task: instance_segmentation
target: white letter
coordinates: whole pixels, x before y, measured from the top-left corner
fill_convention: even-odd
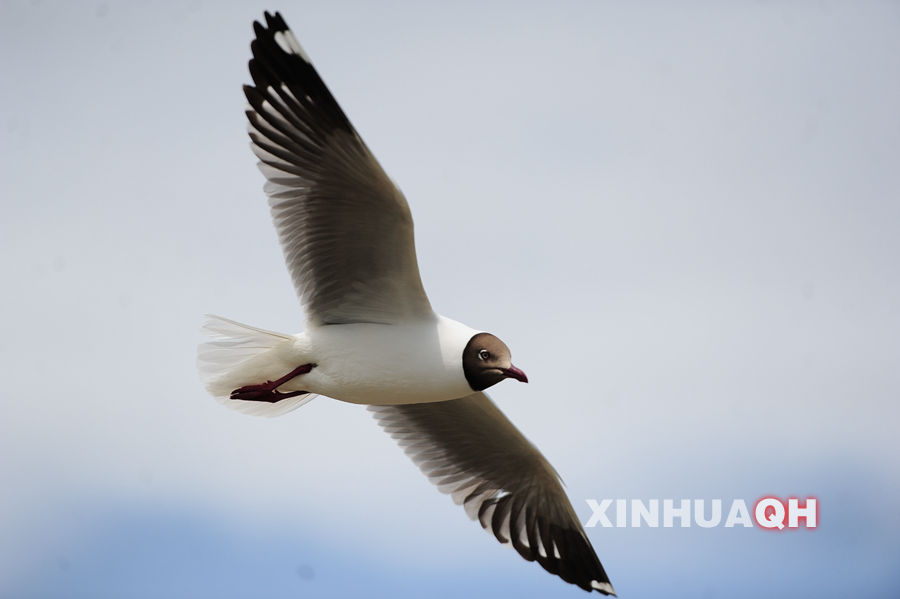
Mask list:
[[[753,526],[748,509],[743,499],[738,499],[733,501],[733,502],[726,519],[725,527],[733,527],[739,523],[746,527],[751,527]]]
[[[690,527],[691,523],[690,516],[690,500],[685,499],[681,499],[679,509],[674,509],[673,500],[669,499],[663,499],[663,511],[664,527],[673,527],[673,521],[674,517],[678,517],[681,522],[681,527]]]
[[[594,527],[599,521],[602,527],[611,527],[613,526],[611,522],[606,516],[605,512],[611,504],[613,500],[605,499],[599,503],[594,499],[586,499],[587,502],[593,512],[591,517],[584,527]]]
[[[700,526],[706,528],[717,526],[720,524],[722,516],[722,504],[721,499],[713,499],[711,502],[711,517],[708,521],[704,519],[704,499],[694,499],[694,513],[695,523]]]
[[[625,499],[616,499],[616,528],[625,528],[627,525],[627,508]]]
[[[641,500],[637,499],[632,499],[631,508],[631,527],[641,527],[641,519],[643,519],[647,526],[655,528],[659,526],[659,503],[658,499],[653,499],[649,500],[649,508],[645,506]]]
[[[758,526],[769,529],[776,528],[784,529],[785,508],[781,501],[776,498],[768,497],[762,499],[756,504],[755,511],[755,516]],[[774,512],[769,516],[765,513],[770,506]]]
[[[807,498],[803,508],[799,508],[799,500],[796,498],[789,498],[788,503],[788,526],[791,528],[797,528],[799,525],[799,518],[804,518],[806,528],[816,528],[817,524],[817,500],[814,498]]]

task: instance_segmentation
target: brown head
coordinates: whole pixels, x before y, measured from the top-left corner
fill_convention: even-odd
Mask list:
[[[464,373],[470,387],[476,391],[481,391],[497,383],[506,378],[512,378],[522,382],[528,382],[527,377],[523,371],[512,365],[509,348],[497,337],[488,333],[478,333],[470,339],[463,352],[462,360]]]

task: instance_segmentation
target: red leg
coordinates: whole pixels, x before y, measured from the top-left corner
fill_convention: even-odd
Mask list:
[[[247,401],[257,401],[271,403],[276,403],[284,399],[308,393],[307,391],[296,391],[287,393],[283,393],[276,390],[270,391],[241,391],[242,388],[232,392],[230,399],[237,399]]]
[[[307,393],[307,391],[296,391],[287,393],[277,392],[277,387],[300,375],[308,373],[317,365],[313,363],[299,366],[287,374],[273,381],[268,381],[262,384],[249,385],[233,390],[229,399],[237,399],[249,401],[261,401],[274,403],[290,397],[293,397]]]

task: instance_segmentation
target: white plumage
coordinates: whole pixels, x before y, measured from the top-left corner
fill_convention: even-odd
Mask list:
[[[291,336],[211,316],[203,329],[211,339],[199,347],[198,365],[207,390],[222,403],[246,413],[270,416],[283,414],[319,395],[368,406],[380,424],[395,438],[426,476],[503,544],[513,547],[521,556],[585,590],[613,594],[612,587],[550,464],[482,391],[506,377],[528,382],[523,372],[512,365],[508,348],[499,339],[433,312],[421,282],[415,253],[412,216],[402,192],[391,182],[334,99],[280,15],[266,15],[267,26],[256,23],[250,70],[255,85],[245,87],[249,135],[266,181],[264,188],[289,270],[307,317],[307,330]]]
[[[457,398],[472,392],[464,375],[460,357],[468,341],[477,331],[450,319],[438,316],[432,319],[393,325],[358,323],[339,325],[310,325],[306,331],[293,335],[275,333],[219,317],[209,317],[205,330],[213,338],[199,347],[198,364],[207,389],[211,394],[225,402],[238,401],[242,404],[262,403],[228,399],[233,390],[248,384],[276,379],[300,364],[316,363],[311,372],[291,380],[278,387],[279,391],[289,392],[301,390],[357,404],[386,405],[443,401]],[[276,416],[274,409],[258,411],[249,406],[240,411]]]

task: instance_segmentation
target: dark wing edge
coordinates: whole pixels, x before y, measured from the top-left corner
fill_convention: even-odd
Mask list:
[[[309,152],[316,153],[327,141],[327,136],[338,130],[357,135],[353,126],[313,66],[309,58],[280,14],[276,12],[274,16],[265,12],[266,26],[254,20],[253,27],[256,38],[251,43],[252,58],[248,66],[255,86],[244,85],[244,90],[248,101],[254,110],[253,116],[249,115],[251,122],[266,122],[284,137],[278,141],[297,144],[299,157]],[[277,115],[262,107],[264,101],[276,102]],[[277,122],[280,115],[286,122]],[[295,84],[299,89],[291,89]],[[266,93],[271,87],[272,93]],[[303,136],[297,136],[298,130]]]
[[[265,13],[265,25],[255,21],[249,69],[254,85],[244,85],[251,143],[267,181],[265,188],[291,277],[309,319],[317,324],[338,324],[348,322],[393,322],[402,317],[430,317],[434,316],[419,275],[414,245],[412,217],[405,199],[375,159],[319,75],[281,15]]]
[[[502,544],[512,546],[525,560],[538,562],[545,570],[587,591],[595,590],[605,595],[616,594],[564,491],[558,475],[544,457],[515,427],[484,393],[476,393],[466,397],[443,402],[369,407],[377,421],[399,444],[418,467],[441,492],[447,493]]]

